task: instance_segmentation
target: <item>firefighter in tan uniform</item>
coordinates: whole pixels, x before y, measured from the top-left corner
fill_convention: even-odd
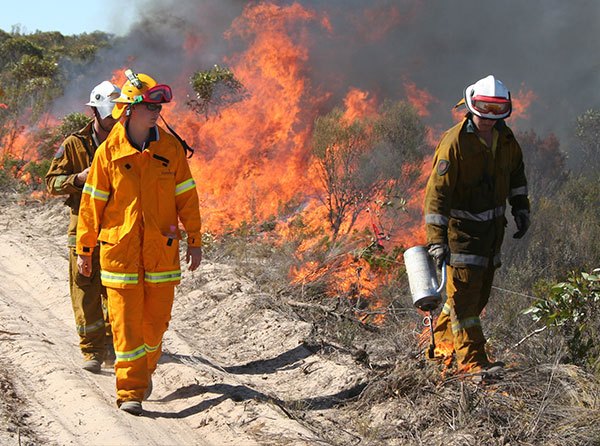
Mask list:
[[[66,138],[55,155],[45,179],[48,191],[54,195],[68,195],[65,204],[71,208],[68,231],[70,292],[76,325],[80,340],[80,348],[84,357],[84,369],[94,373],[100,372],[103,360],[108,367],[114,364],[114,352],[112,344],[112,336],[106,308],[106,292],[100,281],[99,266],[93,275],[88,277],[78,274],[76,248],[76,230],[82,191],[96,149],[105,140],[116,121],[111,115],[114,105],[111,101],[120,95],[120,89],[107,80],[93,88],[87,105],[91,106],[94,114],[93,120],[82,129]],[[99,265],[99,256],[95,255],[92,259],[95,265]]]
[[[513,134],[504,121],[512,111],[510,93],[503,83],[490,75],[465,89],[464,100],[468,112],[463,120],[445,133],[436,149],[431,173],[426,187],[425,208],[426,235],[430,253],[441,267],[447,267],[447,297],[434,331],[436,346],[442,347],[439,351],[454,351],[459,372],[469,372],[484,375],[501,372],[502,363],[491,363],[485,351],[486,340],[482,330],[480,314],[488,302],[495,270],[501,264],[500,253],[507,221],[505,212],[508,199],[518,231],[513,237],[521,238],[530,225],[527,186],[521,149]]]
[[[201,225],[198,196],[183,147],[177,139],[157,125],[162,105],[172,100],[171,87],[157,83],[152,77],[126,70],[127,78],[112,115],[120,120],[97,152],[84,188],[77,230],[77,247],[79,271],[86,276],[98,271],[91,260],[99,241],[102,284],[106,285],[116,354],[115,369],[118,407],[126,412],[137,415],[142,413],[142,400],[148,397],[152,388],[151,378],[160,357],[162,339],[170,320],[175,287],[181,280],[178,221],[182,223],[187,233],[187,261],[192,272],[201,262]]]

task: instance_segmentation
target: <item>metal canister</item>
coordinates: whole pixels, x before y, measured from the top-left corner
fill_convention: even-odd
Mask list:
[[[404,259],[414,306],[424,311],[429,312],[438,307],[442,300],[441,291],[445,284],[445,264],[442,268],[442,277],[441,284],[438,284],[437,274],[434,262],[428,252],[426,247],[422,246],[416,246],[408,249],[404,253]]]

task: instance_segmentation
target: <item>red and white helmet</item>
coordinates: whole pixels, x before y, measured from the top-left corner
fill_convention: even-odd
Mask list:
[[[465,90],[464,97],[467,108],[473,114],[483,118],[496,120],[506,118],[511,114],[512,108],[510,93],[503,83],[492,75],[488,76],[467,87]]]

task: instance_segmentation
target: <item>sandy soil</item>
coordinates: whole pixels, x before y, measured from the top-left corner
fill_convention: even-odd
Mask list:
[[[184,279],[177,291],[171,326],[164,339],[164,353],[155,376],[153,395],[144,405],[145,415],[136,418],[115,408],[114,371],[106,368],[97,376],[83,370],[68,292],[66,235],[67,211],[60,199],[42,203],[18,203],[10,196],[1,198],[0,213],[0,445],[264,445],[301,445],[328,444],[327,435],[313,423],[294,416],[290,408],[311,406],[313,417],[324,416],[336,400],[360,387],[366,373],[348,355],[315,353],[305,341],[313,330],[310,325],[273,305],[275,297],[259,293],[252,283],[236,275],[232,267],[207,261],[194,273],[184,272]]]

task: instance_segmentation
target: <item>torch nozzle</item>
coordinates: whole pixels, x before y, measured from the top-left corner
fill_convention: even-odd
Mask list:
[[[427,353],[429,359],[435,359],[435,341],[433,321],[433,316],[431,311],[428,311],[426,316],[424,317],[423,322],[424,325],[429,327],[430,331],[430,344]]]

